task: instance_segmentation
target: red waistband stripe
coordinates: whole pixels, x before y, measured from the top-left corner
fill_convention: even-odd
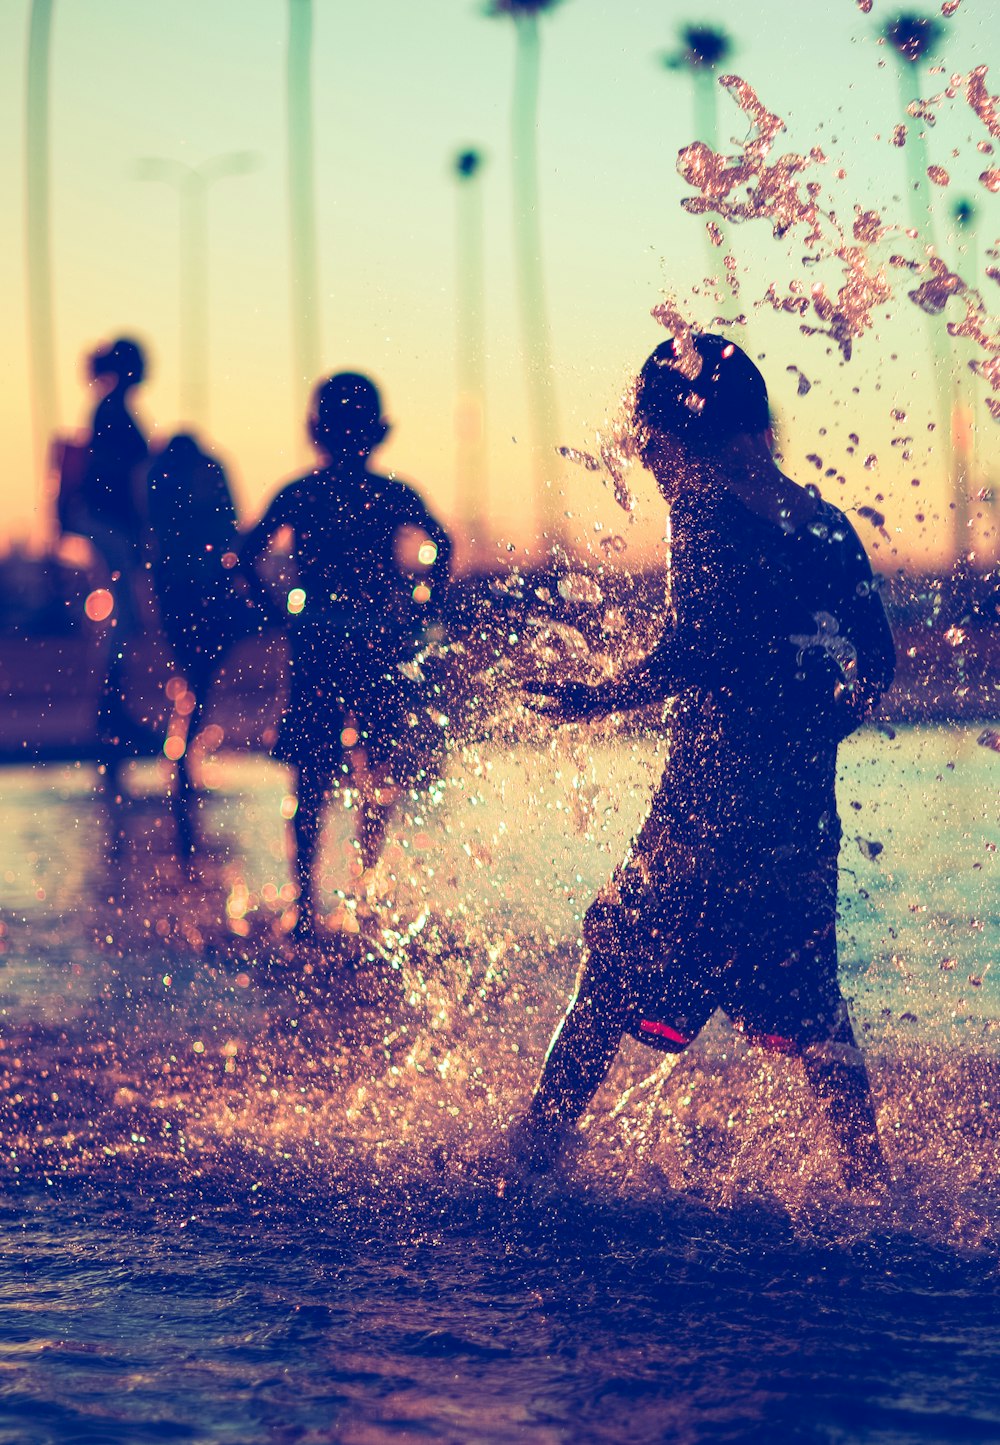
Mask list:
[[[656,1036],[685,1047],[689,1043],[689,1039],[679,1032],[668,1025],[657,1021],[642,1019],[639,1025],[639,1032]]]

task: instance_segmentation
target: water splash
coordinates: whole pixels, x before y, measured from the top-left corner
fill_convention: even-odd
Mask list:
[[[703,364],[701,355],[694,345],[692,325],[675,297],[667,296],[652,308],[651,314],[655,320],[667,330],[675,342],[676,350],[673,366],[689,380],[694,381],[700,374]]]
[[[699,141],[680,150],[677,172],[700,194],[683,198],[681,205],[692,215],[716,214],[734,224],[765,220],[777,239],[802,232],[805,265],[823,261],[840,263],[843,282],[834,292],[821,280],[791,279],[784,290],[772,281],[761,300],[775,310],[798,316],[802,334],[829,336],[848,362],[857,343],[874,327],[875,316],[895,298],[891,270],[904,270],[923,277],[906,295],[929,316],[941,315],[954,297],[965,303],[965,319],[946,323],[949,335],[970,339],[984,354],[968,363],[973,373],[986,381],[994,393],[1000,392],[1000,325],[990,313],[981,294],[938,256],[894,254],[882,262],[874,252],[889,236],[915,240],[913,232],[884,221],[877,211],[857,205],[849,235],[825,195],[820,171],[830,163],[820,147],[773,156],[776,140],[786,128],[781,118],[768,110],[749,83],[732,74],[719,80],[750,124],[750,133],[736,156],[719,153]],[[908,105],[910,116],[933,125],[941,106],[961,94],[992,137],[1000,138],[999,100],[987,91],[987,67],[979,66],[966,75],[954,74],[943,92]],[[944,167],[930,166],[927,174],[937,185],[948,185],[950,177]],[[980,177],[989,190],[1000,188],[1000,173],[990,169]],[[1000,397],[993,395],[985,403],[992,416],[1000,421]],[[897,126],[891,139],[897,147],[906,143],[906,126]],[[664,321],[672,326],[678,321],[674,307],[664,309]],[[847,174],[838,167],[838,180]]]

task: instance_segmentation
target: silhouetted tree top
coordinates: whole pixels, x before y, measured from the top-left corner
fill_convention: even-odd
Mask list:
[[[510,16],[514,19],[533,16],[552,10],[563,0],[491,0],[486,11],[488,16],[493,17]]]
[[[884,27],[883,36],[892,46],[900,57],[911,64],[917,64],[924,60],[928,54],[936,50],[943,36],[943,28],[936,18],[911,12],[902,12]]]
[[[663,56],[663,64],[670,69],[686,69],[707,70],[716,68],[730,57],[734,44],[726,32],[716,27],[701,25],[683,26],[679,33],[682,46],[680,51]]]
[[[454,161],[454,170],[460,179],[472,179],[482,167],[484,160],[483,153],[475,149],[466,149],[457,154]]]

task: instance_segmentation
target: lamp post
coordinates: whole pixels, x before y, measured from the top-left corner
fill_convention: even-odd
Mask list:
[[[179,249],[180,259],[179,292],[181,380],[180,397],[181,416],[188,422],[204,422],[207,418],[208,376],[208,231],[207,198],[210,185],[223,178],[247,174],[258,166],[258,157],[252,152],[230,152],[208,159],[195,168],[171,158],[148,157],[136,162],[135,176],[139,180],[164,182],[176,190],[179,201]]]

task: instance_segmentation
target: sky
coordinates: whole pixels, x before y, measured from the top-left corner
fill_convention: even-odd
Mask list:
[[[720,302],[707,293],[704,224],[680,205],[693,192],[677,173],[677,152],[696,138],[691,78],[662,64],[687,19],[725,27],[735,44],[728,64],[786,124],[774,150],[826,153],[817,175],[842,221],[860,204],[897,226],[907,226],[907,157],[890,139],[904,116],[895,60],[878,35],[899,8],[873,0],[868,14],[853,0],[682,5],[662,0],[567,0],[540,19],[539,200],[559,442],[591,452],[643,358],[665,334],[650,312],[668,295],[694,323],[746,314],[728,333],[758,360],[771,389],[785,469],[847,508],[874,507],[886,523],[861,532],[879,567],[942,565],[951,547],[951,482],[936,413],[935,352],[903,272],[890,273],[894,293],[846,362],[827,336],[801,334],[799,317],[764,304],[768,284],[815,280],[801,230],[779,241],[763,219],[725,229],[741,290]],[[123,333],[141,338],[152,360],[138,409],[156,439],[190,423],[227,465],[243,516],[253,520],[279,485],[311,461],[303,427],[309,387],[293,375],[286,114],[287,3],[265,0],[54,0],[50,69],[53,275],[59,431],[80,431],[93,407],[83,360],[99,344]],[[314,0],[313,77],[322,370],[361,369],[378,380],[394,430],[378,461],[418,485],[430,505],[461,536],[464,523],[456,486],[456,152],[469,145],[483,151],[487,493],[490,555],[509,559],[537,547],[532,438],[513,262],[510,119],[515,37],[511,19],[487,17],[482,0]],[[33,435],[25,277],[25,81],[30,0],[1,0],[0,34],[0,286],[7,301],[0,338],[0,545],[51,535],[51,492]],[[997,283],[984,277],[1000,235],[997,196],[980,183],[987,130],[958,94],[927,132],[928,159],[947,168],[949,185],[934,187],[929,230],[914,243],[889,237],[883,253],[933,240],[950,265],[980,286],[995,318]],[[196,166],[231,152],[252,153],[253,170],[219,179],[208,190],[207,408],[199,418],[181,415],[179,195],[168,183],[139,178],[140,162],[154,157]],[[634,520],[617,508],[606,478],[553,456],[551,475],[568,540],[581,551],[620,533],[637,567],[655,559],[664,519],[650,480],[636,477]],[[947,19],[936,5],[915,5],[945,28],[932,88],[993,59],[994,0],[963,0]],[[1000,481],[1000,425],[987,414],[963,346],[956,347],[955,369],[977,425],[971,492]],[[720,88],[718,133],[733,151],[747,138],[747,120]],[[997,555],[993,508],[977,502],[970,540],[984,562]],[[962,196],[975,205],[975,226],[960,234],[952,210]]]

